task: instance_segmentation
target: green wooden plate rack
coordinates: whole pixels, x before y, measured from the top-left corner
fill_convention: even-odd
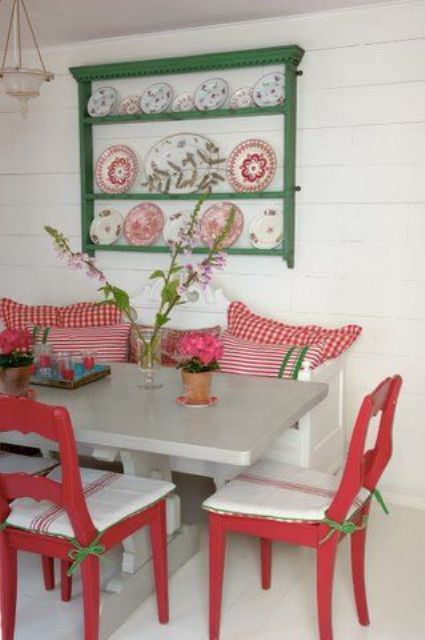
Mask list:
[[[294,267],[295,194],[298,189],[295,180],[296,145],[296,120],[297,76],[302,74],[297,69],[305,52],[295,45],[201,55],[74,67],[69,70],[78,83],[79,95],[79,124],[80,146],[82,249],[92,255],[96,251],[169,252],[168,246],[97,245],[91,242],[89,234],[90,225],[93,219],[95,201],[100,200],[197,200],[200,194],[128,193],[115,195],[93,192],[93,126],[133,122],[144,123],[159,121],[196,120],[218,118],[231,118],[274,115],[281,114],[284,119],[283,129],[284,143],[283,181],[284,187],[282,191],[264,191],[251,193],[213,192],[208,196],[210,200],[283,199],[284,239],[281,247],[273,250],[261,250],[253,248],[228,248],[228,254],[266,255],[280,255],[290,268]],[[87,104],[92,92],[92,81],[117,80],[126,78],[233,69],[282,64],[285,76],[285,101],[283,105],[268,107],[252,107],[232,110],[222,109],[204,112],[194,111],[175,113],[120,115],[92,118],[87,115]],[[196,247],[195,252],[203,253],[205,249]]]

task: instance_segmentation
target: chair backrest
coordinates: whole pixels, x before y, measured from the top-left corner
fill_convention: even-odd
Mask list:
[[[344,520],[362,486],[372,492],[375,488],[392,455],[392,430],[397,401],[402,383],[402,379],[398,374],[382,381],[375,390],[364,398],[357,416],[352,435],[344,470],[339,488],[332,503],[327,512],[328,517],[338,522]],[[377,436],[373,448],[366,450],[366,442],[370,421],[380,413]]]
[[[57,443],[59,447],[59,453],[62,471],[62,477],[60,482],[44,477],[35,477],[25,473],[0,474],[0,523],[6,519],[10,511],[9,502],[15,498],[28,497],[37,500],[49,500],[66,511],[73,527],[75,535],[81,544],[88,545],[95,536],[95,528],[89,514],[83,492],[79,470],[76,446],[71,420],[66,408],[46,405],[27,398],[3,396],[0,400],[0,432],[15,431],[25,434],[32,433]]]

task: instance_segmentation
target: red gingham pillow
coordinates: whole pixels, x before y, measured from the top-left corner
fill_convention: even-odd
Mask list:
[[[254,342],[265,344],[289,344],[303,346],[324,341],[322,356],[322,361],[336,357],[349,348],[361,333],[362,329],[359,325],[348,325],[335,329],[329,329],[317,325],[293,326],[254,314],[243,302],[232,302],[228,309],[228,329],[231,334],[237,337]]]
[[[311,369],[316,367],[321,363],[323,345],[319,343],[303,347],[285,344],[261,344],[234,337],[227,330],[222,337],[224,349],[223,355],[219,362],[220,370],[224,373],[278,377],[289,379],[297,379],[302,366],[308,361]]]
[[[68,328],[94,327],[97,326],[108,326],[120,323],[121,319],[121,311],[113,304],[99,304],[88,302],[82,302],[60,308],[60,326]]]
[[[130,325],[126,323],[121,323],[108,326],[71,328],[51,328],[48,338],[54,352],[66,351],[75,355],[82,351],[92,351],[97,353],[96,360],[107,362],[128,362],[128,348]]]
[[[47,305],[32,306],[19,303],[7,298],[1,298],[0,305],[1,310],[0,314],[2,317],[6,328],[13,329],[25,329],[29,324],[56,327],[60,325],[59,311],[58,307]]]
[[[193,331],[212,334],[212,335],[219,336],[221,332],[221,327],[218,325],[207,328],[192,330],[181,330],[169,328],[162,328],[161,353],[161,360],[163,365],[168,366],[176,366],[178,361],[178,342],[181,337],[189,332],[193,334]],[[129,361],[134,363],[137,362],[138,347],[137,342],[138,335],[136,330],[132,327],[130,334],[130,340]],[[142,325],[138,325],[142,328],[147,328]]]

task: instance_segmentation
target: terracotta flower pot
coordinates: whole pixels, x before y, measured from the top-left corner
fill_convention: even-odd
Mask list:
[[[187,404],[194,405],[205,405],[209,403],[210,399],[210,392],[212,375],[211,371],[199,373],[191,373],[182,369],[181,373],[184,390],[184,394],[186,398]]]
[[[0,393],[3,394],[15,396],[25,395],[29,388],[30,384],[30,380],[33,368],[31,364],[27,366],[4,368],[0,368]]]

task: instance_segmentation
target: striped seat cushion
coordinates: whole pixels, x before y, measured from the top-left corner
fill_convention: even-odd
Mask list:
[[[249,341],[267,344],[288,344],[302,346],[323,342],[322,361],[338,356],[350,347],[359,336],[362,330],[360,326],[351,324],[335,329],[331,329],[315,325],[293,326],[254,314],[243,302],[232,302],[228,309],[228,329],[232,335]]]
[[[203,506],[206,510],[234,514],[288,521],[318,522],[324,519],[341,481],[337,476],[279,462],[266,460],[261,460],[249,468],[204,502]],[[370,496],[369,490],[361,489],[348,513],[348,519],[357,511]]]
[[[80,469],[84,493],[88,509],[96,529],[101,532],[120,521],[131,515],[147,508],[170,493],[175,488],[172,483],[154,479],[88,469]],[[67,514],[64,509],[46,500],[38,502],[29,498],[19,498],[11,503],[11,512],[6,520],[8,525],[48,535],[58,536],[70,538],[74,537],[74,532]],[[57,468],[47,476],[58,482],[61,478],[61,469]]]
[[[268,344],[260,344],[237,338],[226,331],[222,337],[224,349],[222,357],[219,362],[220,370],[224,373],[278,377],[289,379],[296,379],[303,365],[308,362],[311,369],[319,365],[322,359],[322,351],[323,345],[319,343],[305,347],[283,344],[272,345]]]
[[[102,362],[124,362],[128,361],[128,348],[130,325],[126,323],[121,323],[108,326],[69,328],[52,328],[49,334],[49,341],[55,353],[63,351],[69,352],[75,355],[82,351],[92,351],[97,354],[96,359]]]
[[[46,472],[59,464],[54,459],[23,455],[6,452],[0,452],[0,473],[24,473],[32,475],[38,474]]]

